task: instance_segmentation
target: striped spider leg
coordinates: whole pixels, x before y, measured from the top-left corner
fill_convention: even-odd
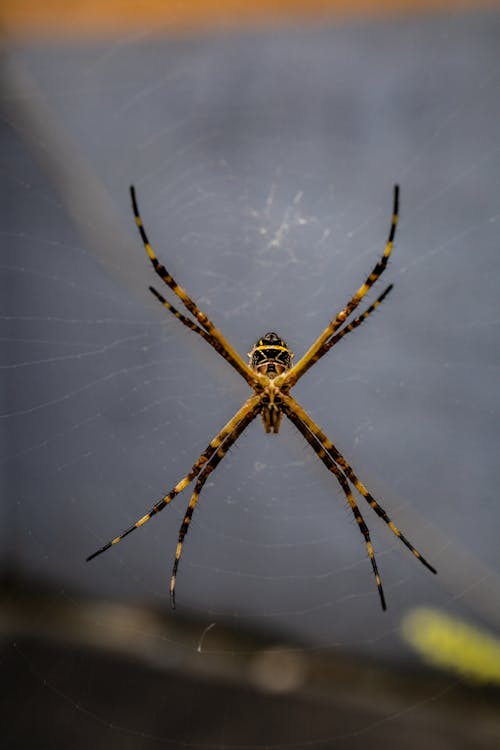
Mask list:
[[[187,474],[175,485],[173,489],[154,505],[145,515],[119,535],[108,542],[88,557],[87,562],[93,559],[121,541],[132,532],[143,525],[163,509],[193,481],[210,462],[217,453],[218,449],[237,431],[241,424],[245,424],[240,431],[249,424],[261,408],[260,402],[262,398],[258,395],[254,395],[248,399],[238,411],[214,437]]]
[[[372,566],[380,598],[382,609],[386,611],[386,603],[382,585],[368,528],[354,498],[345,475],[339,468],[329,454],[323,444],[300,418],[293,409],[285,406],[284,411],[289,420],[293,423],[325,465],[334,475],[339,483],[353,512],[355,518],[364,537],[368,553]]]
[[[347,304],[330,323],[302,357],[290,370],[277,379],[277,385],[288,391],[333,345],[327,346],[334,334],[347,320],[354,311],[370,289],[386,269],[392,250],[399,212],[399,185],[394,185],[394,192],[393,213],[387,243],[383,254],[365,281]],[[390,286],[360,319],[355,325],[359,325],[382,300],[390,292]]]
[[[282,408],[285,414],[302,434],[324,464],[336,477],[341,487],[344,492],[365,540],[379,592],[382,608],[386,609],[385,599],[377,567],[368,529],[350,490],[347,480],[349,480],[378,516],[388,525],[391,530],[406,546],[421,563],[433,573],[437,573],[436,569],[429,563],[396,526],[385,511],[358,478],[345,458],[294,398],[286,394],[282,394]]]
[[[181,526],[179,532],[171,578],[170,589],[170,598],[172,609],[175,609],[175,589],[177,572],[182,552],[185,537],[190,526],[192,517],[200,496],[201,491],[207,479],[247,427],[262,409],[262,405],[259,400],[251,409],[235,426],[225,439],[214,452],[198,476],[196,483]]]
[[[372,312],[379,307],[379,306],[393,288],[393,284],[390,284],[368,308],[360,315],[330,338],[323,346],[321,352],[321,356],[326,353],[347,334],[354,330],[365,321]],[[308,370],[312,363],[306,368]]]
[[[164,282],[176,295],[187,309],[197,320],[201,328],[180,313],[151,286],[150,291],[156,296],[163,305],[188,327],[200,335],[222,356],[235,368],[251,387],[258,385],[259,381],[255,374],[219,330],[199,308],[189,295],[174,279],[168,271],[158,260],[149,241],[140,215],[134,186],[130,186],[131,201],[136,224],[147,254],[153,266],[155,271]]]

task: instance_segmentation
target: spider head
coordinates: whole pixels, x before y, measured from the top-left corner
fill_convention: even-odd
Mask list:
[[[272,379],[291,368],[294,354],[288,347],[285,341],[273,332],[268,332],[254,344],[253,348],[248,354],[250,367],[256,371]]]

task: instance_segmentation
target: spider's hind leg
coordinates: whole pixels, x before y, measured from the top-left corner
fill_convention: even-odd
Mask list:
[[[251,396],[212,440],[189,471],[175,486],[172,490],[159,501],[144,515],[135,523],[119,535],[115,537],[85,559],[90,561],[121,541],[136,529],[141,527],[155,515],[162,510],[193,481],[212,458],[224,441],[233,434],[241,422],[247,424],[246,420],[251,417],[250,422],[261,407],[259,396]]]
[[[352,493],[347,480],[344,474],[335,463],[322,444],[301,418],[291,409],[285,406],[285,414],[301,433],[330,472],[334,474],[344,493],[360,530],[364,538],[368,554],[372,567],[379,595],[381,606],[384,611],[386,610],[386,602],[381,580],[368,528],[361,513]]]
[[[410,542],[393,522],[386,512],[358,478],[349,464],[331,441],[321,430],[297,402],[289,395],[283,397],[288,409],[298,414],[301,419],[316,438],[326,452],[331,458],[341,469],[347,478],[352,483],[374,511],[388,525],[390,529],[406,546],[419,561],[433,573],[436,574],[436,570]]]
[[[207,479],[227,453],[232,445],[235,443],[242,433],[259,412],[262,404],[258,403],[248,412],[227,436],[210,458],[199,475],[197,480],[181,526],[179,532],[178,540],[172,572],[170,586],[170,598],[172,609],[175,609],[175,590],[177,573],[178,567],[182,553],[184,541],[190,526],[193,514],[199,499],[200,494]]]

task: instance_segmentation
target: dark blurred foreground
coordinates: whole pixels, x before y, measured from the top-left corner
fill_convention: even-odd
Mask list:
[[[497,691],[469,687],[440,674],[405,669],[347,657],[338,653],[279,644],[255,634],[227,629],[219,623],[206,625],[154,611],[115,604],[79,600],[64,592],[32,591],[27,586],[9,583],[4,589],[1,624],[3,641],[2,667],[3,693],[1,724],[5,748],[119,748],[123,750],[164,747],[238,747],[391,748],[405,746],[405,750],[497,749],[500,741],[500,720]]]

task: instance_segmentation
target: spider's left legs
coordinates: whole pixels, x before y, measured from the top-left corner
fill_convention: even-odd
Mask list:
[[[335,463],[316,436],[308,427],[302,419],[291,409],[285,407],[284,411],[286,415],[298,429],[313,449],[329,471],[334,474],[342,489],[347,499],[360,530],[363,535],[375,578],[379,594],[382,609],[386,611],[386,603],[382,585],[368,528],[353,496],[346,478],[344,474]]]
[[[242,433],[262,408],[259,402],[235,427],[213,454],[199,475],[197,480],[181,526],[179,532],[178,540],[172,572],[170,587],[170,599],[172,608],[175,609],[175,590],[177,571],[181,556],[185,538],[190,526],[192,517],[200,496],[201,491],[207,479],[227,453],[231,446],[235,443]]]
[[[245,420],[249,414],[253,414],[256,408],[260,409],[260,397],[255,395],[249,398],[238,411],[215,436],[194,464],[189,472],[175,485],[171,491],[160,500],[144,515],[127,529],[100,548],[88,557],[86,561],[90,561],[121,541],[131,533],[145,524],[155,515],[160,512],[196,478],[214,454],[218,448],[234,430],[240,422]]]
[[[159,261],[148,238],[139,210],[134,186],[130,186],[130,192],[135,222],[137,227],[147,254],[153,266],[155,271],[160,277],[172,290],[203,327],[207,330],[210,322],[205,314],[199,309],[195,303],[182,287],[178,284],[165,267]]]
[[[223,355],[249,384],[252,388],[259,382],[255,374],[219,330],[210,320],[206,314],[200,310],[194,301],[176,281],[165,267],[158,259],[147,236],[138,206],[134,187],[130,186],[130,190],[133,210],[135,221],[147,254],[156,272],[164,282],[177,296],[186,308],[194,317],[200,325],[210,336],[204,337],[220,354],[224,351]],[[152,290],[155,295],[171,312],[188,325],[169,303],[165,304],[165,302],[158,293]],[[200,333],[200,329],[196,325],[188,327]]]
[[[321,430],[294,398],[288,395],[283,395],[283,400],[290,411],[295,412],[308,428],[315,436],[324,449],[342,470],[346,476],[352,483],[379,517],[382,518],[392,531],[407,547],[418,560],[433,573],[437,573],[436,569],[431,565],[403,534],[393,522],[385,511],[358,478],[347,461],[337,449],[331,441]]]
[[[154,288],[150,285],[149,289],[162,305],[187,327],[197,333],[203,338],[213,345],[212,338],[209,333],[195,324],[192,320],[181,313]]]
[[[162,305],[187,327],[197,333],[211,345],[216,351],[220,355],[234,367],[234,363],[230,356],[222,346],[217,339],[205,330],[197,325],[190,319],[181,313],[154,288],[150,285],[149,289]],[[239,372],[238,368],[235,369]]]

